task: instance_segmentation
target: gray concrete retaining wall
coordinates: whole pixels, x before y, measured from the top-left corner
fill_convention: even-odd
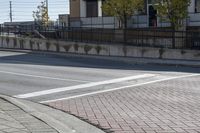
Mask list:
[[[83,54],[94,55],[111,56],[132,57],[137,57],[166,59],[170,59],[189,60],[200,60],[200,50],[185,50],[175,49],[155,48],[144,47],[124,46],[120,45],[100,44],[96,44],[86,43],[74,42],[64,41],[50,40],[31,38],[20,38],[1,36],[0,39],[0,47],[4,48],[23,49],[31,50],[48,51],[60,52],[73,53]]]

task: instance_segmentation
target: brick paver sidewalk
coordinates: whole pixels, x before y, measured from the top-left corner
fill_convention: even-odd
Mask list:
[[[152,133],[156,132],[160,133],[164,132],[167,133],[176,132],[185,133],[183,132],[193,133],[200,132],[200,76],[196,77],[185,78],[161,82],[142,86],[138,87],[105,93],[74,99],[49,103],[49,105],[68,112],[82,118],[87,119],[92,123],[100,126],[104,128],[108,128],[116,133],[135,133],[133,132],[141,133],[145,132],[148,133]]]
[[[0,99],[0,133],[57,133],[57,132],[46,124],[32,116],[28,114],[16,106],[2,99]]]

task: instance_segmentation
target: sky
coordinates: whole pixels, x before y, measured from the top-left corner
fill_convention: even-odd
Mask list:
[[[0,24],[4,22],[9,22],[10,20],[9,14],[10,12],[9,5],[9,1],[12,1],[12,5],[13,21],[32,21],[33,19],[32,14],[33,14],[32,12],[37,10],[37,6],[41,4],[39,3],[43,0],[0,0]],[[58,18],[58,14],[68,14],[69,12],[69,0],[49,0],[49,12],[50,20],[57,20]]]

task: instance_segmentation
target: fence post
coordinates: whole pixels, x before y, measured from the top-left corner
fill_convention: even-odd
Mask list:
[[[183,30],[182,33],[182,40],[183,46],[182,44],[182,49],[185,48],[186,48],[185,35]]]
[[[137,28],[139,28],[138,23],[139,25],[139,15],[137,15]]]
[[[72,41],[74,41],[74,28],[72,26]]]
[[[172,39],[172,48],[175,49],[175,41],[176,37],[175,39],[176,32],[177,31],[173,30]]]
[[[45,37],[47,37],[47,26],[43,26],[45,27]]]
[[[103,29],[101,29],[100,36],[100,42],[102,42],[102,39]]]
[[[91,29],[93,24],[92,23],[93,23],[92,18],[91,16],[91,27]]]
[[[123,39],[124,46],[126,43],[126,38],[127,40],[126,35],[126,28],[124,28],[123,31],[123,35],[124,41]]]
[[[114,30],[116,26],[115,27],[116,24],[115,19],[115,16],[113,22],[114,20]]]
[[[104,17],[102,15],[102,28],[104,28]]]
[[[80,28],[81,32],[81,42],[83,42],[83,36],[82,35],[83,35],[82,31],[83,33],[82,28],[81,26]]]
[[[142,43],[141,42],[143,48],[144,43],[144,32],[143,34],[144,30],[140,30],[142,31],[141,35],[142,33],[142,39],[141,37]]]
[[[156,31],[154,27],[153,31],[154,29],[154,33],[153,37],[154,35],[153,40],[153,48],[155,45],[156,40],[155,42],[156,39]]]
[[[2,35],[2,25],[0,23],[0,35]]]
[[[90,41],[93,41],[93,31],[91,26],[91,32],[90,30],[91,35],[89,36],[91,36]]]

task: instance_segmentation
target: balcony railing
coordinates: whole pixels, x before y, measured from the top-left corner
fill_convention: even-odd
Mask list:
[[[80,18],[70,18],[70,26],[73,27],[86,27],[101,28],[114,28],[118,27],[118,20],[114,17],[87,17],[89,18],[85,17],[86,18],[82,17]]]
[[[113,17],[94,17],[90,18],[71,18],[70,21],[70,26],[73,27],[84,27],[101,28],[118,28],[119,26],[119,22],[117,18]],[[150,27],[149,24],[149,19],[148,15],[138,15],[130,18],[128,22],[128,28],[145,28]],[[190,13],[188,18],[187,19],[187,26],[200,26],[200,13]],[[169,21],[165,21],[162,19],[158,17],[157,22],[155,27],[170,27],[170,23]]]

